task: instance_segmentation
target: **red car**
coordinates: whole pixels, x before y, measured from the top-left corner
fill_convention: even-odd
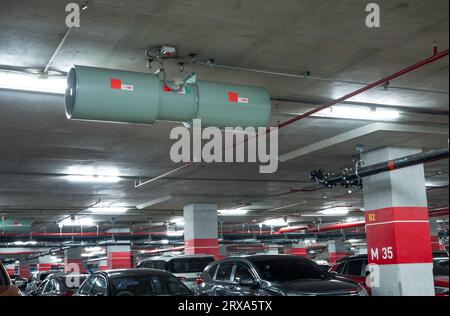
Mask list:
[[[330,270],[330,272],[338,275],[352,280],[364,286],[370,295],[371,291],[370,287],[366,283],[367,275],[366,268],[368,264],[368,260],[367,255],[360,255],[358,256],[354,256],[343,258],[339,260],[334,264]],[[434,272],[434,281],[436,296],[449,296],[449,274],[447,270],[440,266],[434,263],[433,274]]]

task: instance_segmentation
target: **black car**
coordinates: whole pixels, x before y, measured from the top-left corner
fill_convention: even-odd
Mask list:
[[[71,296],[77,291],[80,286],[86,279],[88,275],[61,274],[60,274],[49,274],[39,287],[32,295],[39,296]]]
[[[435,264],[439,265],[441,267],[447,271],[448,273],[449,269],[449,258],[437,258],[433,260]]]
[[[35,272],[31,277],[29,282],[27,283],[25,291],[27,295],[36,295],[37,291],[42,283],[47,277],[47,276],[51,274],[51,272]]]
[[[101,271],[94,273],[83,283],[74,296],[188,296],[192,295],[189,289],[173,275],[165,271],[149,269],[125,269],[121,270]]]
[[[221,260],[209,265],[203,273],[204,282],[197,291],[198,295],[209,296],[367,296],[366,290],[355,282],[339,278],[334,276],[309,259],[301,257],[286,255],[256,255],[252,256],[229,258]]]

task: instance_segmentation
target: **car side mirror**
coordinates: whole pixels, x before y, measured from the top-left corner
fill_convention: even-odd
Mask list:
[[[255,279],[251,278],[243,278],[239,280],[239,285],[247,287],[254,287],[258,285],[258,283]]]

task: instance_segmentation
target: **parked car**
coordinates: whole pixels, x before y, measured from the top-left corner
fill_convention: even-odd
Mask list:
[[[18,276],[13,279],[11,278],[12,283],[16,286],[22,291],[25,291],[26,287],[28,283],[28,279]]]
[[[47,276],[51,274],[51,272],[36,272],[31,276],[30,281],[27,285],[25,291],[27,295],[35,295],[38,289]]]
[[[368,274],[367,269],[368,263],[368,259],[367,255],[359,255],[339,259],[333,266],[330,270],[330,272],[343,277],[350,279],[360,284],[365,287],[368,293],[371,294],[371,289],[366,283],[367,276]],[[434,277],[435,290],[437,296],[448,296],[449,286],[449,278],[448,269],[446,272],[444,268],[440,267],[435,263],[433,271]]]
[[[20,291],[17,287],[13,285],[6,271],[1,262],[0,263],[0,297],[3,296],[22,296],[22,295]]]
[[[84,282],[88,275],[60,274],[49,274],[41,284],[37,290],[32,295],[39,296],[72,296],[78,289],[83,282]]]
[[[449,269],[449,258],[436,258],[438,259],[434,259],[434,263],[440,266],[446,270],[448,273]]]
[[[209,255],[184,255],[180,256],[163,256],[153,257],[142,261],[137,264],[136,268],[145,268],[163,270],[173,274],[189,288],[191,289],[202,282],[201,275],[203,271],[210,263],[214,261],[214,257]]]
[[[173,275],[165,271],[150,269],[128,269],[122,270],[99,271],[89,276],[73,296],[188,296],[192,295],[190,290],[180,281]]]
[[[254,256],[228,258],[210,264],[203,273],[204,283],[200,286],[199,295],[208,296],[367,296],[366,290],[355,282],[341,279],[332,275],[312,261],[306,258],[288,255],[252,255]]]
[[[437,250],[432,252],[433,259],[440,258],[449,258],[449,253],[444,250]]]

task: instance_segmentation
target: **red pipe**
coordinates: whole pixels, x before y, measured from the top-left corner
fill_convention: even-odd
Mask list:
[[[299,226],[285,227],[278,230],[277,234],[289,233],[298,231],[303,230],[313,233],[316,233],[330,231],[346,229],[359,227],[363,227],[365,226],[365,222],[364,220],[362,221],[358,221],[346,223],[335,223],[322,226],[312,227],[307,225],[305,226]]]
[[[401,70],[395,73],[368,85],[346,95],[342,97],[331,101],[317,108],[303,114],[297,116],[278,125],[278,128],[282,128],[293,123],[310,116],[325,109],[342,102],[364,92],[381,85],[392,80],[412,71],[438,60],[450,54],[448,49],[440,53],[434,54],[434,55],[415,64]]]
[[[429,217],[431,218],[440,217],[449,216],[449,208],[447,207],[448,208],[444,208],[434,209],[429,211]]]

